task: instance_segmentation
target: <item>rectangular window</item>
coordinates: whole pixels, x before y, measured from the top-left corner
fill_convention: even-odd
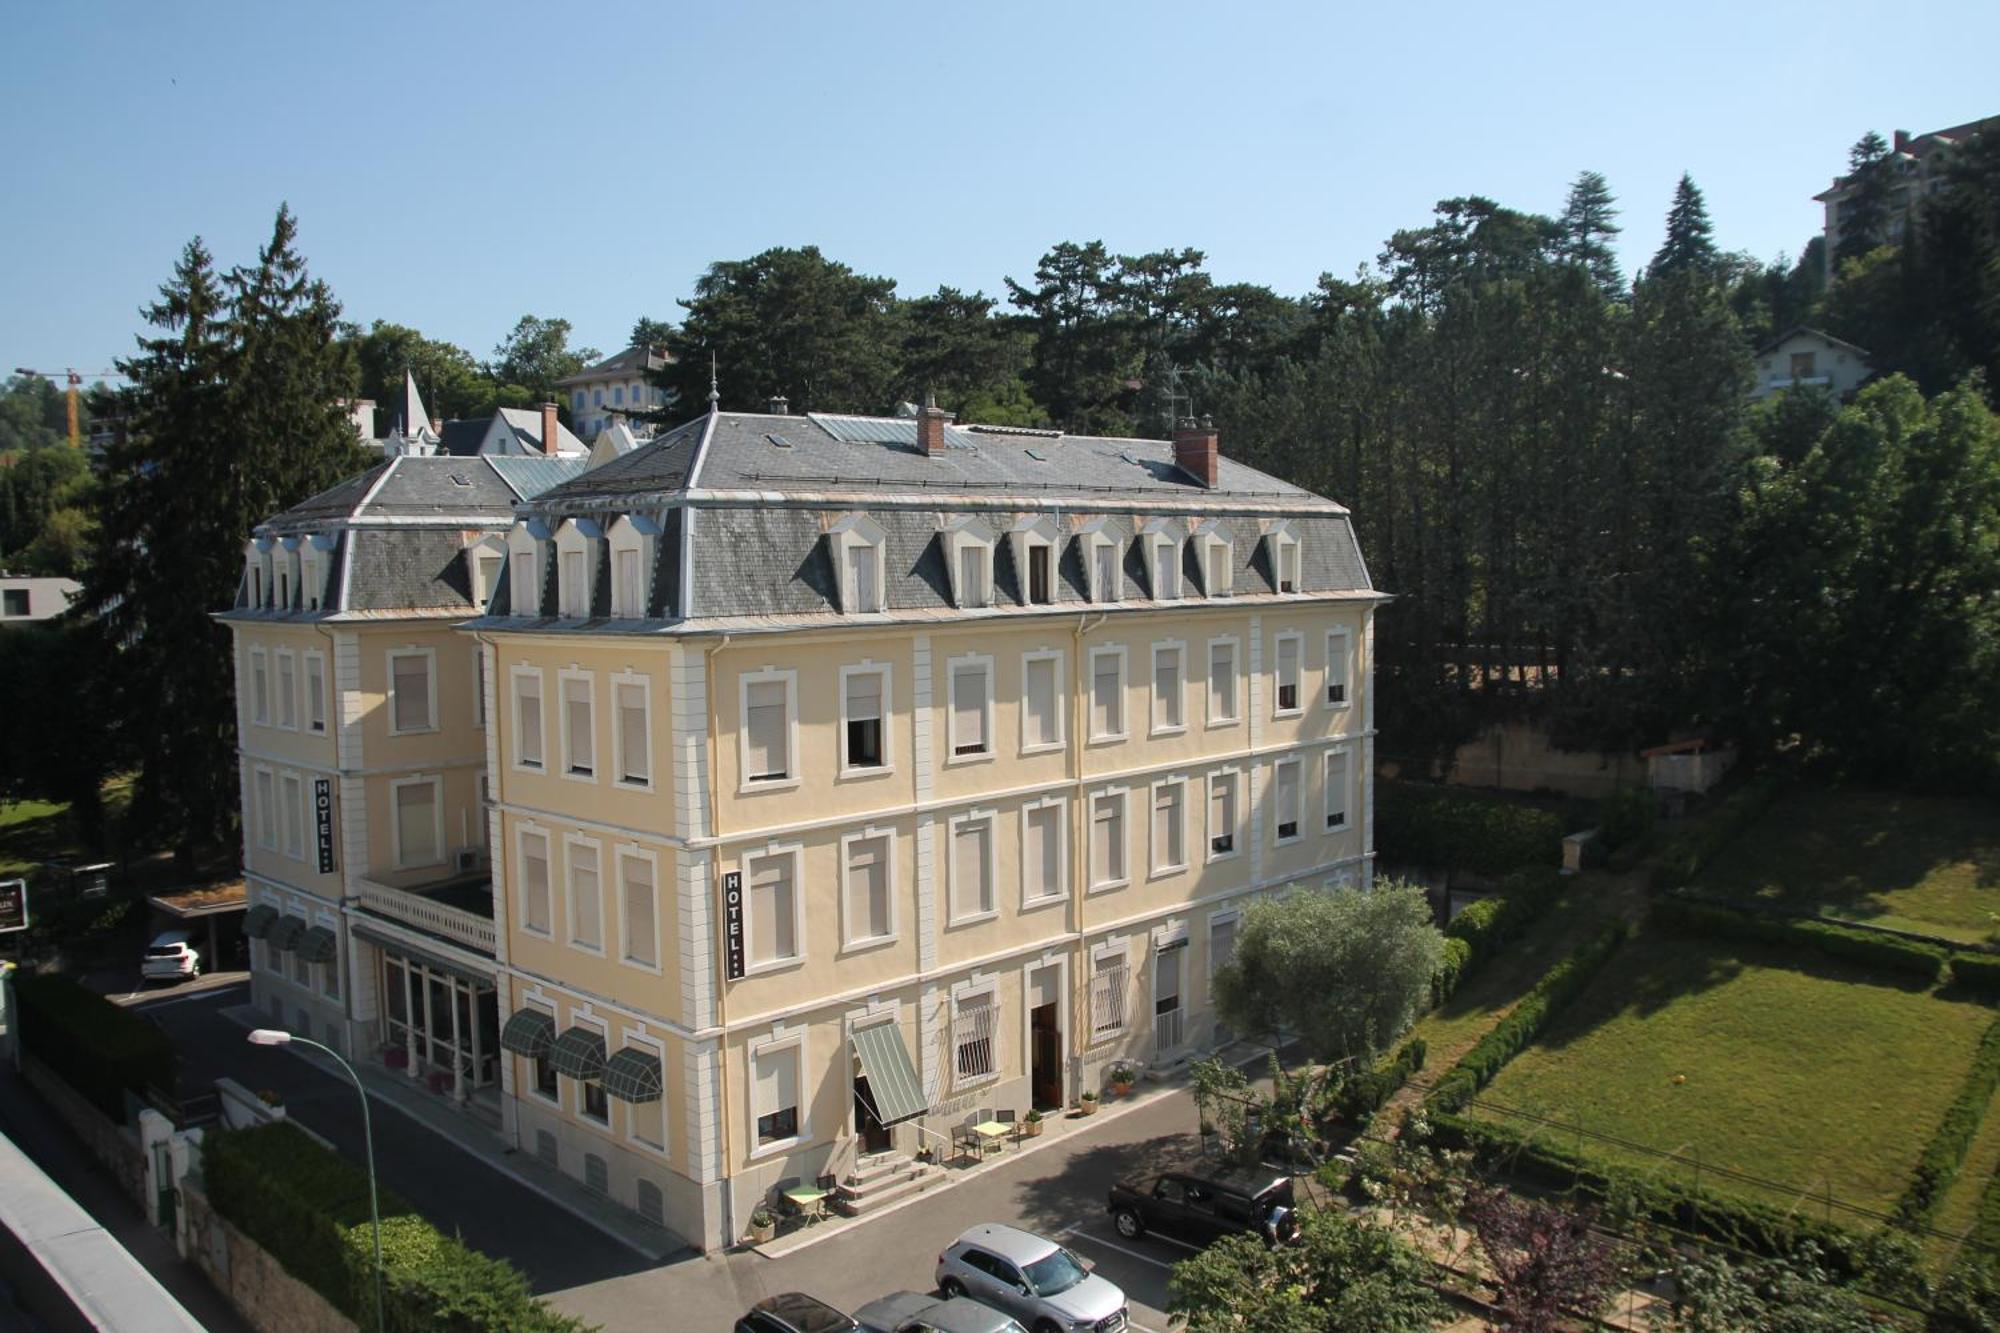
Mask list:
[[[799,1059],[796,1045],[756,1054],[753,1061],[754,1068],[757,1147],[763,1147],[796,1139],[799,1135]]]
[[[1091,981],[1091,1009],[1093,1034],[1101,1037],[1119,1032],[1125,1027],[1128,983],[1128,965],[1122,954],[1104,954],[1094,960]]]
[[[1091,719],[1093,740],[1120,739],[1125,735],[1124,714],[1124,659],[1122,653],[1115,650],[1100,650],[1092,655]]]
[[[307,653],[304,660],[305,716],[309,732],[323,734],[326,730],[325,662],[323,655],[315,653]]]
[[[565,550],[559,554],[559,601],[561,614],[567,617],[584,617],[588,615],[588,587],[586,581],[586,553],[581,550]]]
[[[1328,831],[1344,829],[1348,823],[1349,756],[1346,750],[1328,751],[1325,757],[1325,826]]]
[[[428,652],[390,653],[391,699],[391,729],[395,734],[433,730],[433,702],[431,688],[431,656]]]
[[[1183,687],[1184,649],[1178,645],[1159,645],[1153,649],[1153,704],[1152,729],[1154,733],[1179,731],[1184,728],[1184,691]]]
[[[523,833],[520,838],[522,873],[523,924],[526,929],[544,935],[551,934],[550,881],[547,837],[539,833]]]
[[[1118,547],[1116,542],[1107,540],[1095,543],[1092,552],[1095,601],[1108,602],[1117,600],[1119,591],[1118,562]]]
[[[641,565],[641,553],[638,548],[627,547],[618,550],[616,554],[617,614],[629,618],[643,618],[645,611]]]
[[[1024,846],[1022,864],[1024,902],[1038,902],[1061,896],[1063,892],[1062,871],[1062,806],[1058,804],[1044,804],[1026,807],[1023,812],[1023,828]]]
[[[278,725],[285,730],[296,730],[298,726],[298,710],[296,660],[295,655],[288,651],[280,651],[275,655]]]
[[[781,781],[790,777],[788,683],[780,679],[747,682],[745,688],[745,778],[751,782]]]
[[[1233,550],[1227,542],[1211,541],[1207,543],[1207,594],[1212,597],[1227,597],[1233,590]]]
[[[1288,594],[1298,591],[1299,577],[1299,547],[1297,541],[1279,541],[1277,549],[1278,592]]]
[[[1092,802],[1092,884],[1094,888],[1112,886],[1126,880],[1124,820],[1126,798],[1123,792],[1096,795]]]
[[[571,776],[594,777],[594,728],[593,683],[589,677],[564,676],[560,678],[563,701],[563,737],[565,749],[565,771]]]
[[[544,729],[543,724],[540,673],[527,672],[514,676],[516,703],[516,752],[518,765],[526,768],[539,769],[543,768]]]
[[[1298,712],[1300,708],[1300,654],[1301,640],[1295,635],[1280,635],[1276,641],[1276,666],[1275,670],[1276,690],[1276,711],[1281,714]]]
[[[788,961],[798,957],[795,857],[788,853],[777,853],[750,859],[746,878],[749,903],[747,948],[749,961],[754,965]]]
[[[298,774],[287,772],[281,777],[281,811],[283,823],[284,855],[293,859],[304,860],[304,806],[303,783]]]
[[[1059,747],[1062,742],[1062,720],[1060,674],[1061,659],[1053,655],[1025,657],[1023,664],[1023,750],[1035,750]]]
[[[658,966],[659,959],[656,891],[654,865],[650,858],[626,853],[619,857],[624,957],[628,961],[650,967]]]
[[[337,1000],[341,998],[342,991],[341,978],[341,962],[336,950],[336,957],[319,966],[320,981],[322,993],[331,999]],[[327,927],[332,928],[332,922],[323,922]]]
[[[581,1084],[581,1113],[584,1118],[600,1124],[608,1124],[608,1101],[603,1085],[595,1080]]]
[[[1153,796],[1152,870],[1156,874],[1184,869],[1186,865],[1185,844],[1185,782],[1165,782],[1155,787]]]
[[[593,950],[602,950],[602,900],[597,845],[570,841],[567,845],[571,942]]]
[[[1238,720],[1238,699],[1237,644],[1234,639],[1220,639],[1210,642],[1208,681],[1208,720],[1210,724],[1232,723]]]
[[[881,607],[881,593],[879,581],[879,550],[872,544],[855,540],[847,548],[849,583],[853,597],[853,604],[850,610],[856,612],[875,612]]]
[[[886,939],[894,934],[890,888],[891,839],[888,834],[854,838],[848,841],[846,857],[846,901],[847,943],[854,944]]]
[[[1052,600],[1052,586],[1053,548],[1044,544],[1032,543],[1027,546],[1028,580],[1028,599],[1031,604],[1050,604]]]
[[[442,860],[439,829],[438,782],[434,779],[422,779],[393,784],[397,835],[397,866],[404,867],[435,865]]]
[[[990,706],[991,671],[988,663],[981,661],[954,664],[951,673],[951,740],[953,757],[983,756],[991,753],[988,722]]]
[[[539,614],[540,589],[538,560],[535,552],[530,550],[514,553],[511,581],[511,597],[514,615],[530,616]]]
[[[1210,858],[1228,855],[1235,851],[1236,809],[1236,773],[1215,773],[1209,777],[1208,828]]]
[[[477,593],[479,604],[482,610],[491,609],[493,596],[500,578],[504,557],[496,552],[484,552],[477,556],[475,566],[478,586]]]
[[[268,658],[264,649],[251,649],[250,660],[252,719],[257,724],[268,725],[270,721],[270,702]]]
[[[630,1136],[635,1140],[655,1149],[664,1149],[665,1143],[664,1123],[665,1119],[664,1098],[648,1102],[628,1103],[627,1110]],[[643,1181],[639,1192],[642,1206],[641,1211],[645,1216],[644,1202],[645,1193]],[[663,1220],[656,1214],[652,1220]]]
[[[1273,778],[1273,797],[1276,815],[1276,839],[1282,843],[1299,837],[1299,762],[1295,759],[1285,759],[1275,763]]]
[[[614,683],[614,699],[617,712],[618,760],[618,781],[626,785],[645,786],[650,785],[650,735],[648,690],[643,682],[619,681]]]
[[[864,669],[845,673],[844,700],[844,767],[851,769],[876,769],[884,766],[883,729],[884,693],[887,677],[885,670]]]
[[[534,1064],[535,1091],[547,1099],[554,1100],[558,1097],[558,1077],[546,1054],[535,1059]]]
[[[961,1082],[984,1078],[996,1073],[994,1049],[994,1025],[995,1009],[992,993],[962,998],[956,1003],[953,1022],[956,1079]]]
[[[1155,540],[1154,547],[1153,578],[1155,599],[1171,599],[1179,597],[1179,567],[1180,545],[1172,540]]]
[[[988,605],[985,576],[986,548],[968,542],[961,545],[959,552],[958,586],[960,608],[976,608]]]
[[[1326,642],[1325,702],[1330,707],[1343,707],[1349,700],[1350,656],[1349,650],[1350,634],[1346,629],[1328,631]]]
[[[255,774],[254,779],[258,841],[261,847],[272,850],[278,848],[277,835],[275,779],[271,770],[259,769]]]
[[[951,915],[954,921],[991,914],[995,909],[992,875],[992,820],[988,818],[967,819],[952,826]]]

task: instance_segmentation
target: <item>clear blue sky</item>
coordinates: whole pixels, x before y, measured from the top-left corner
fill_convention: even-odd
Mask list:
[[[1620,200],[1627,271],[1652,253],[1675,178],[1689,170],[1706,193],[1721,245],[1767,257],[1797,250],[1820,225],[1814,202],[1863,130],[1931,130],[2000,111],[2000,6],[1989,4],[1642,4],[1030,3],[483,3],[66,3],[11,5],[0,118],[13,162],[0,236],[0,375],[17,366],[98,368],[131,350],[138,314],[188,238],[200,233],[224,264],[250,259],[281,199],[301,216],[303,250],[355,319],[403,322],[486,355],[523,312],[571,319],[578,342],[615,350],[638,314],[670,319],[708,262],[803,243],[918,294],[944,283],[998,293],[1058,240],[1102,238],[1117,252],[1198,246],[1215,276],[1302,294],[1323,270],[1346,276],[1443,197],[1480,192],[1513,207],[1554,212],[1579,169],[1603,171]]]

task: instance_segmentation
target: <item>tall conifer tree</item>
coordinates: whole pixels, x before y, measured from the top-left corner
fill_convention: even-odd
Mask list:
[[[1581,172],[1571,186],[1563,214],[1558,220],[1558,253],[1569,262],[1584,266],[1606,298],[1616,299],[1624,293],[1624,280],[1610,242],[1623,230],[1615,222],[1618,212],[1606,178],[1600,173],[1588,170]]]
[[[1685,272],[1715,273],[1719,266],[1719,256],[1712,238],[1712,228],[1702,194],[1689,175],[1684,173],[1677,185],[1668,215],[1665,241],[1649,265],[1648,276],[1657,278]]]

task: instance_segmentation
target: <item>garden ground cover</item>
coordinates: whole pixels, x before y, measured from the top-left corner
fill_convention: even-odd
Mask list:
[[[1991,801],[1925,797],[1875,791],[1796,788],[1780,799],[1756,827],[1732,843],[1695,882],[1705,894],[1974,942],[1983,941],[2000,927],[2000,807]]]
[[[1799,955],[1748,942],[1708,940],[1651,929],[1639,936],[1483,1093],[1480,1101],[1526,1111],[1597,1133],[1785,1183],[1772,1191],[1705,1175],[1703,1185],[1785,1205],[1828,1191],[1843,1202],[1887,1213],[1955,1094],[1993,1012],[1988,1006],[1944,999],[1838,960]],[[1592,1155],[1691,1179],[1693,1169],[1599,1140],[1583,1140]],[[1574,1135],[1547,1129],[1552,1139],[1575,1147]],[[1501,1114],[1484,1105],[1476,1113],[1499,1120]]]

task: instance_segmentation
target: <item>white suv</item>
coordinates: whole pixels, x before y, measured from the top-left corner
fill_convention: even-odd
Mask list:
[[[191,979],[200,976],[199,952],[192,947],[186,932],[170,931],[158,935],[149,946],[142,962],[141,972],[143,980],[172,980]]]

